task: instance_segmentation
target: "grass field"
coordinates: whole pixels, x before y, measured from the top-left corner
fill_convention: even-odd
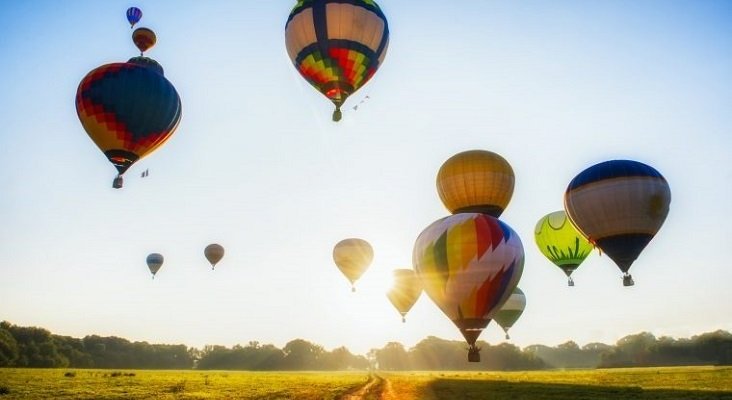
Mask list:
[[[449,399],[480,399],[501,400],[506,399],[559,400],[592,399],[691,400],[732,399],[732,367],[680,367],[597,370],[519,372],[411,372],[369,374],[365,372],[335,373],[188,371],[137,371],[34,369],[0,369],[0,400],[21,399],[310,399],[426,400]]]

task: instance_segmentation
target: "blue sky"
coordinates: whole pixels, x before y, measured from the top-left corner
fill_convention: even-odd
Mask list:
[[[424,295],[403,324],[384,295],[391,269],[409,267],[415,238],[430,222],[447,215],[435,191],[435,175],[442,162],[458,151],[478,148],[498,152],[513,165],[517,190],[502,219],[519,232],[526,251],[526,264],[521,284],[529,305],[512,332],[513,344],[609,341],[644,330],[659,335],[686,336],[716,329],[732,330],[732,275],[727,248],[732,229],[729,200],[732,196],[732,3],[724,1],[498,2],[479,0],[457,2],[380,0],[389,21],[392,41],[384,64],[372,81],[348,101],[341,124],[330,122],[331,105],[303,81],[290,63],[284,48],[284,24],[294,1],[122,1],[16,2],[5,4],[0,50],[5,56],[0,81],[0,160],[0,318],[22,325],[38,325],[64,335],[102,334],[156,342],[231,345],[256,340],[281,346],[298,336],[331,348],[343,345],[360,354],[394,340],[410,345],[429,335],[459,340],[459,332]],[[575,274],[576,287],[568,288],[562,273],[539,253],[533,241],[533,226],[541,216],[561,208],[564,189],[575,175],[592,164],[614,158],[634,159],[654,166],[668,179],[672,192],[671,210],[665,225],[631,269],[637,286],[623,288],[619,271],[607,257],[593,254]],[[124,13],[133,4],[145,13],[140,24],[156,31],[159,43],[146,54],[160,62],[183,100],[183,117],[178,131],[164,147],[131,168],[122,191],[109,187],[115,171],[81,128],[73,106],[76,87],[85,74],[99,65],[126,60],[136,54]],[[376,259],[353,293],[331,260],[332,246],[344,237],[360,236],[373,244]],[[202,249],[212,241],[224,245],[228,253],[215,272],[207,268]],[[162,252],[167,260],[153,282],[144,261],[149,252]],[[493,342],[502,341],[502,332],[492,324],[480,338]],[[357,112],[350,108],[369,95]],[[143,169],[150,169],[149,178],[138,178]]]

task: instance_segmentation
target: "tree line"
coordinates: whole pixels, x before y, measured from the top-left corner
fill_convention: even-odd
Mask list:
[[[145,342],[131,342],[122,338],[91,335],[80,338],[56,335],[42,328],[17,326],[3,320],[0,324],[0,367],[78,368],[141,369],[259,370],[364,370],[369,369],[392,370],[532,370],[558,368],[598,368],[691,365],[732,365],[732,333],[720,330],[684,339],[656,336],[646,332],[624,337],[614,345],[591,343],[581,347],[572,341],[555,346],[533,345],[523,348],[507,343],[492,345],[483,341],[478,342],[481,352],[481,363],[467,363],[466,346],[463,341],[446,340],[431,336],[424,339],[411,348],[405,348],[401,343],[391,342],[378,349],[372,349],[365,355],[353,355],[345,346],[328,351],[321,346],[302,339],[291,340],[282,348],[253,341],[244,345],[226,346],[206,346],[202,349],[190,348],[184,345],[152,344]]]

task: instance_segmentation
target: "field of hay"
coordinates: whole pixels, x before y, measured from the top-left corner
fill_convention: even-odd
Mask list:
[[[488,399],[492,400],[525,399],[541,400],[558,399],[638,399],[645,400],[732,399],[732,367],[679,367],[675,368],[648,368],[597,370],[512,372],[343,372],[242,372],[218,371],[137,371],[34,369],[0,369],[0,400],[21,399],[301,399],[385,400]]]

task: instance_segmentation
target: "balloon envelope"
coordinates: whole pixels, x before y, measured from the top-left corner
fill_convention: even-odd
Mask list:
[[[152,30],[147,28],[142,27],[136,29],[133,31],[132,38],[134,43],[141,53],[143,53],[154,46],[156,43],[156,35]]]
[[[595,244],[616,263],[623,273],[627,273],[632,264],[658,231],[664,222],[669,211],[671,196],[670,188],[666,180],[657,170],[640,162],[628,160],[612,160],[595,165],[583,171],[570,182],[565,194],[565,209],[572,222],[590,242]]]
[[[515,177],[510,164],[501,156],[493,152],[482,150],[472,150],[459,153],[448,159],[441,167],[437,176],[437,190],[440,198],[445,206],[451,213],[472,212],[485,213],[497,218],[502,214],[513,194]]]
[[[506,334],[506,339],[509,339],[508,335],[508,331],[520,317],[525,309],[526,303],[525,294],[517,286],[508,299],[497,313],[495,314],[494,319],[498,325],[500,325]]]
[[[523,271],[524,251],[520,238],[507,224],[489,215],[477,213],[461,213],[437,220],[425,229],[416,240],[413,252],[413,261],[415,270],[422,281],[426,293],[443,312],[460,330],[471,348],[470,356],[477,356],[475,345],[477,338],[516,287]]]
[[[335,104],[334,120],[340,120],[341,115],[340,108],[347,98],[364,85],[376,72],[384,60],[389,42],[389,31],[386,18],[374,0],[299,0],[290,14],[285,27],[285,38],[288,55],[298,72],[315,88]]]
[[[128,63],[116,63],[104,65],[93,70],[83,78],[79,85],[76,96],[76,108],[79,119],[88,135],[116,168],[120,175],[141,158],[151,153],[168,140],[178,126],[181,116],[181,99],[173,86],[153,65],[160,65],[149,59],[148,65],[140,65],[145,57],[137,57]]]
[[[146,261],[150,271],[154,277],[161,267],[164,261],[164,257],[158,253],[152,253],[147,256]]]
[[[206,258],[212,266],[212,270],[218,262],[223,258],[225,251],[221,245],[217,244],[209,244],[204,250],[204,254]]]
[[[336,265],[349,281],[353,285],[355,281],[359,279],[371,263],[373,259],[373,250],[370,244],[365,240],[357,238],[349,238],[339,242],[334,246],[333,253],[333,258]]]
[[[422,292],[422,284],[413,269],[397,269],[393,271],[393,284],[391,288],[387,293],[387,297],[393,305],[402,316],[404,322],[405,316],[417,301]]]
[[[139,8],[135,7],[131,7],[127,9],[126,15],[127,19],[131,26],[132,28],[140,20],[142,16],[142,12]]]
[[[574,226],[568,218],[565,211],[561,210],[548,214],[540,219],[537,223],[535,227],[534,235],[535,241],[541,253],[553,263],[561,269],[569,277],[591,252],[593,247],[583,235]]]

